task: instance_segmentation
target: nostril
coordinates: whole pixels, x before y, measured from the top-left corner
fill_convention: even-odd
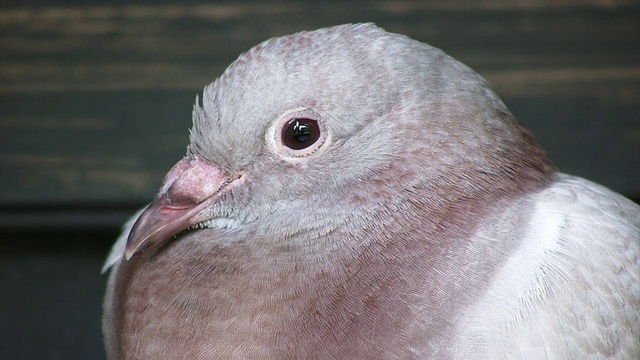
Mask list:
[[[183,207],[192,206],[201,202],[215,194],[224,186],[226,177],[223,171],[217,164],[206,161],[196,157],[182,159],[169,171],[159,194],[159,198],[165,198],[168,206],[178,208]]]

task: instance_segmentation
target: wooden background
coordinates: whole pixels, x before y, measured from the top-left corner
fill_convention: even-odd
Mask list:
[[[579,175],[601,183],[632,198],[640,200],[640,7],[637,1],[609,0],[573,1],[494,0],[446,1],[383,1],[319,3],[298,1],[200,3],[196,2],[115,2],[107,6],[96,0],[52,3],[44,1],[2,1],[0,20],[0,359],[103,359],[100,335],[100,304],[105,278],[99,274],[100,264],[125,217],[153,197],[165,172],[182,156],[187,143],[194,97],[242,52],[269,37],[349,22],[375,22],[389,31],[402,33],[440,48],[485,76],[518,119],[530,129],[562,171]]]

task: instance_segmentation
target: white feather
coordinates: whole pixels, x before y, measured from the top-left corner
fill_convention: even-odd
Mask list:
[[[524,200],[506,212],[519,211],[517,207],[532,202],[534,210],[528,221],[522,242],[501,269],[482,298],[469,308],[460,321],[455,351],[457,359],[638,359],[640,346],[640,261],[637,255],[640,242],[640,219],[637,206],[612,191],[586,180],[560,174],[559,181],[549,188]],[[485,236],[481,230],[477,236]]]

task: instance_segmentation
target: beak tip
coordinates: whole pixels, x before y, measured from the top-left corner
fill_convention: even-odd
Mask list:
[[[128,249],[125,252],[124,256],[126,261],[129,261],[131,259],[135,252]]]
[[[143,251],[149,245],[149,241],[152,237],[151,235],[143,237],[139,236],[139,235],[136,231],[132,230],[127,241],[124,254],[125,260],[129,261],[134,255]]]
[[[126,261],[128,261],[137,253],[142,251],[144,247],[151,236],[140,236],[139,232],[137,229],[138,222],[136,222],[128,237],[125,248],[124,256]]]

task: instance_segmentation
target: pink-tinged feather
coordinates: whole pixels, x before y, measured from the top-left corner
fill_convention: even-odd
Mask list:
[[[640,357],[640,206],[592,182],[558,173],[529,132],[520,125],[479,75],[437,49],[368,24],[339,26],[267,40],[241,56],[203,92],[201,106],[197,98],[187,155],[168,174],[154,202],[127,225],[104,266],[112,266],[104,306],[105,343],[109,359],[633,359]]]

